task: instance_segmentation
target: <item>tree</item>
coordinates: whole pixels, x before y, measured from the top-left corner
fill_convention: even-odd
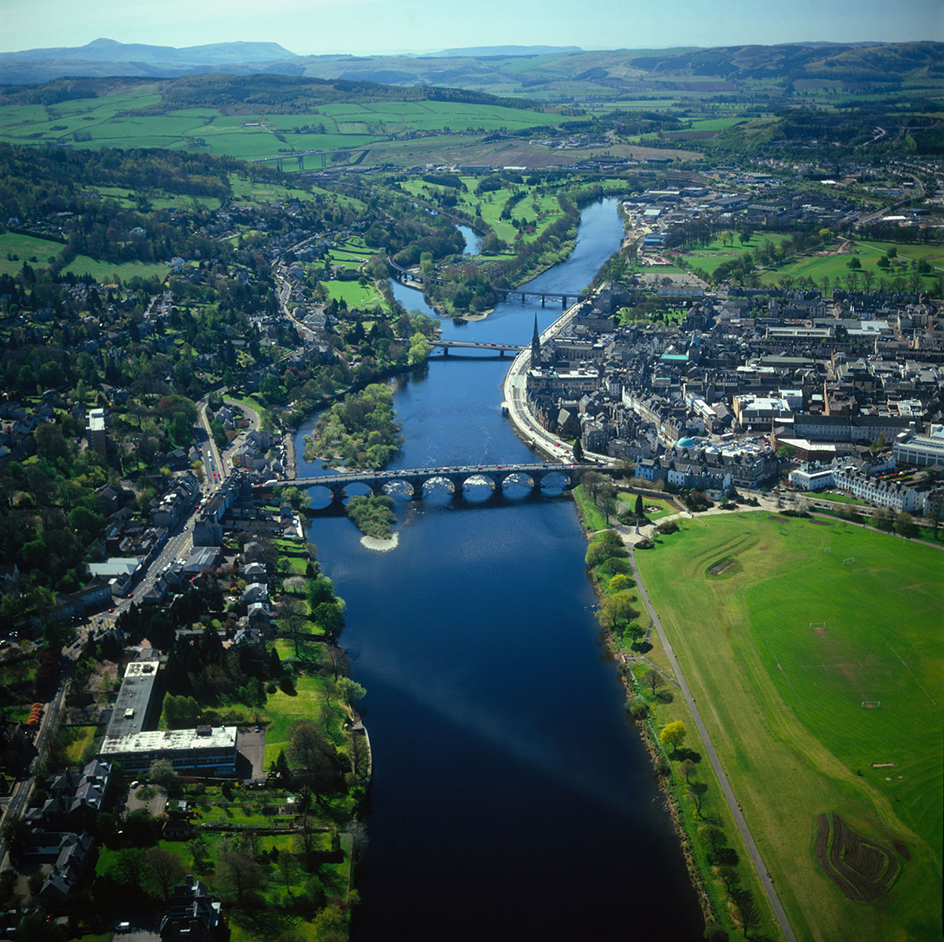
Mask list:
[[[339,698],[350,708],[355,701],[362,699],[366,694],[366,689],[360,684],[347,677],[341,676],[336,683],[336,688]]]
[[[291,774],[291,770],[284,749],[280,749],[278,756],[272,763],[270,767],[270,774],[281,783],[287,782]]]
[[[145,851],[146,867],[147,880],[157,889],[165,903],[170,900],[176,885],[180,883],[184,877],[186,872],[183,864],[177,856],[162,848],[154,847]]]
[[[882,507],[878,507],[871,515],[869,519],[870,525],[874,528],[884,532],[891,532],[893,525],[893,518],[891,513],[888,508]]]
[[[697,834],[702,843],[713,853],[717,851],[721,848],[727,846],[727,836],[725,831],[716,825],[706,824],[698,828]]]
[[[650,669],[643,677],[644,681],[649,688],[652,695],[655,696],[657,690],[666,686],[666,679],[658,670]]]
[[[608,585],[608,592],[613,593],[628,590],[633,587],[633,583],[628,576],[622,573],[618,573],[611,578]]]
[[[149,771],[149,777],[152,782],[165,789],[169,792],[174,790],[179,785],[179,774],[174,770],[170,761],[166,759],[156,759],[151,764]]]
[[[697,765],[692,759],[686,758],[681,762],[681,771],[685,778],[687,783],[690,784],[691,776],[695,774],[697,770]]]
[[[280,880],[284,886],[289,896],[294,898],[292,887],[297,883],[301,876],[301,868],[295,855],[288,851],[283,849],[279,853],[277,864],[277,868]]]
[[[895,515],[893,526],[894,530],[902,536],[909,539],[918,536],[919,532],[919,528],[911,514],[901,511]]]
[[[289,754],[296,766],[304,770],[304,776],[314,793],[315,798],[321,806],[325,806],[324,796],[337,790],[342,775],[336,748],[330,743],[312,720],[300,720],[292,724],[289,731],[290,741]]]
[[[631,605],[634,598],[630,592],[622,591],[611,595],[604,596],[601,602],[599,612],[599,620],[604,627],[612,631],[620,633],[639,617],[639,611]]]
[[[641,494],[637,494],[636,496],[634,508],[634,514],[638,519],[642,519],[645,516],[643,499]]]
[[[615,513],[617,505],[618,495],[615,485],[611,481],[607,481],[601,486],[598,498],[598,504],[603,511],[606,519],[606,523],[609,524],[611,516]]]
[[[218,878],[217,883],[223,891],[224,899],[238,903],[239,907],[248,913],[260,908],[265,903],[260,894],[266,883],[266,874],[256,859],[251,839],[246,835],[234,839],[226,838],[222,841],[218,854]]]
[[[674,753],[676,753],[687,735],[687,729],[682,721],[678,720],[669,723],[664,727],[659,736],[660,742]]]
[[[581,474],[581,484],[588,497],[596,504],[601,489],[607,479],[601,473],[594,471],[589,471]]]
[[[573,456],[575,463],[581,463],[584,459],[584,452],[581,439],[578,437],[574,440],[573,449]]]
[[[938,530],[941,518],[943,502],[940,498],[933,499],[928,507],[927,518],[932,529],[934,541],[938,541]]]
[[[756,902],[751,894],[744,889],[734,895],[734,901],[745,938],[749,938],[749,931],[759,924],[760,916]]]

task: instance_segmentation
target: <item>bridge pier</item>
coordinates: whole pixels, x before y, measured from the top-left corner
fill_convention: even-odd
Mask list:
[[[542,308],[544,308],[546,303],[546,298],[545,294],[541,293],[541,304]]]

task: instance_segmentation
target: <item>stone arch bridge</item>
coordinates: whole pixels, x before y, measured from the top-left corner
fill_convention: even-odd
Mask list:
[[[413,499],[421,499],[426,492],[430,482],[450,484],[455,495],[460,495],[466,484],[473,479],[491,484],[497,494],[501,492],[510,478],[527,481],[533,490],[541,490],[547,478],[563,479],[565,488],[574,487],[582,471],[596,471],[604,473],[614,473],[611,469],[592,464],[579,464],[521,463],[498,465],[466,465],[451,467],[407,469],[372,472],[342,473],[312,477],[302,477],[278,483],[307,488],[318,486],[327,488],[337,502],[347,496],[347,487],[356,484],[366,485],[375,495],[383,494],[390,485],[406,485],[411,490]]]

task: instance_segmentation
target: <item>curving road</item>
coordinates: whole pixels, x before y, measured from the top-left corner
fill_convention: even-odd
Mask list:
[[[632,546],[628,546],[631,569],[641,598],[658,633],[678,683],[708,756],[755,869],[762,884],[787,942],[796,942],[796,938],[755,842],[747,825],[701,716],[678,662],[671,644],[652,605],[638,571]]]

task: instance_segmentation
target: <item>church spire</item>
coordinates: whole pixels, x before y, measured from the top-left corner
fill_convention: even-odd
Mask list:
[[[536,368],[540,367],[541,363],[540,336],[538,328],[537,317],[535,313],[534,322],[534,327],[531,345],[531,367]]]

